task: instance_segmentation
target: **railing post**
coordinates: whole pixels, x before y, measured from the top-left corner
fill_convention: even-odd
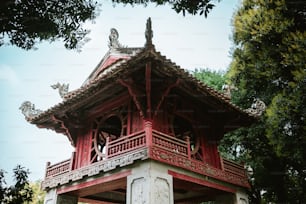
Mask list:
[[[224,162],[223,157],[220,157],[221,169],[222,170],[224,171],[225,170],[224,167]]]
[[[185,138],[187,145],[187,154],[189,159],[191,159],[191,151],[190,147],[191,149],[190,144],[190,137],[188,136],[183,137]]]
[[[48,167],[52,164],[49,162],[46,163],[46,167],[45,170],[46,168],[45,172],[46,170],[45,175],[45,180],[48,176]]]
[[[108,136],[106,137],[105,150],[105,159],[107,159],[109,155],[108,149],[109,145],[109,143],[111,140],[110,136]]]
[[[152,145],[152,122],[147,120],[144,122],[145,136],[146,134],[146,145],[147,147],[151,147]]]

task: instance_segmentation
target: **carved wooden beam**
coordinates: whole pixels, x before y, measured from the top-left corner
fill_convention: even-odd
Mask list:
[[[53,114],[52,113],[51,117],[54,122],[59,123],[61,128],[65,131],[65,136],[66,134],[68,138],[71,143],[71,145],[75,147],[75,146],[71,133],[71,131],[67,126],[64,121],[64,120],[58,118]]]
[[[162,94],[160,99],[156,107],[154,113],[154,117],[158,112],[158,111],[166,96],[168,95],[172,88],[173,88],[179,85],[179,84],[181,80],[179,79],[178,78],[175,82],[167,86],[163,93]]]
[[[132,80],[127,81],[120,79],[116,80],[122,85],[126,87],[127,88],[129,93],[132,97],[135,104],[139,112],[141,117],[142,117],[146,116],[143,114],[145,113],[142,106],[140,101],[139,100],[139,96],[142,96],[143,94],[139,92],[139,89],[135,88],[134,84]]]

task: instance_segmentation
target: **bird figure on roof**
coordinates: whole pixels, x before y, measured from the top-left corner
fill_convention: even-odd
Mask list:
[[[50,86],[54,89],[58,89],[59,91],[60,97],[63,98],[64,98],[67,93],[68,93],[69,89],[69,84],[61,84],[58,82],[55,84]]]

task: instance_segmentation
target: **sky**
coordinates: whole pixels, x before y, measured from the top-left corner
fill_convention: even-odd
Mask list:
[[[232,44],[231,35],[232,31],[231,20],[239,5],[239,0],[222,0],[209,14],[207,19],[202,16],[195,16],[178,14],[168,6],[159,6],[151,5],[145,6],[114,5],[109,1],[102,1],[100,8],[100,15],[92,22],[86,23],[85,27],[91,30],[89,35],[90,41],[83,46],[81,52],[65,49],[63,44],[60,40],[52,43],[44,42],[36,45],[37,49],[26,51],[14,46],[0,46],[0,169],[7,171],[6,178],[8,184],[13,183],[11,170],[19,164],[29,169],[31,173],[28,178],[32,181],[43,180],[46,162],[56,163],[69,158],[74,150],[66,136],[45,129],[41,129],[27,122],[19,109],[22,102],[28,100],[35,104],[36,109],[45,110],[59,103],[61,99],[57,91],[49,86],[56,83],[69,83],[71,90],[79,88],[108,50],[108,38],[111,28],[116,28],[119,33],[119,42],[123,45],[130,47],[142,47],[145,42],[145,25],[148,17],[152,18],[153,40],[155,48],[182,68],[189,70],[196,68],[209,68],[215,70],[226,70],[230,64]]]

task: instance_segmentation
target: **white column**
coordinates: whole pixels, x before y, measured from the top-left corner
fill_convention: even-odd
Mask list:
[[[245,192],[241,191],[237,191],[236,194],[236,204],[249,204],[248,196]]]
[[[57,195],[56,190],[57,189],[52,189],[47,192],[45,197],[44,204],[77,204],[78,202],[78,198],[73,196],[65,195]]]
[[[132,170],[132,174],[127,178],[127,192],[126,203],[129,204],[174,204],[173,197],[173,181],[172,176],[168,174],[166,169],[162,166],[155,163],[149,162],[144,162],[137,167]]]

